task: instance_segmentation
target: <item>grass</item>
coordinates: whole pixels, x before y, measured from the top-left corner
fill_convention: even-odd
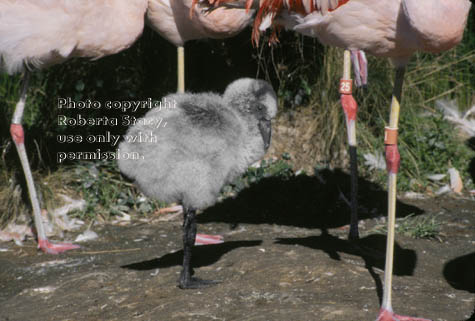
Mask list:
[[[415,55],[407,68],[403,93],[400,123],[399,143],[401,156],[401,167],[398,184],[399,191],[433,192],[426,176],[437,173],[446,173],[450,167],[456,167],[460,172],[467,189],[475,188],[468,164],[475,158],[475,153],[454,128],[434,106],[437,99],[450,99],[456,101],[461,112],[469,109],[475,102],[475,63],[475,33],[466,32],[464,42],[454,49],[436,56],[422,53]],[[312,53],[311,41],[295,36],[293,48],[303,48],[300,60],[292,63],[286,68],[281,66],[286,64],[285,57],[275,58],[280,51],[280,47],[274,50],[274,55],[266,54],[278,62],[264,65],[272,69],[265,71],[265,75],[275,73],[280,82],[279,91],[282,111],[291,113],[300,108],[311,108],[313,113],[312,122],[308,124],[310,135],[304,138],[306,142],[313,142],[311,158],[320,159],[322,163],[335,167],[347,167],[347,154],[346,131],[343,114],[341,110],[337,85],[341,76],[342,50],[335,48],[323,48],[324,54],[322,58],[309,57]],[[369,79],[368,88],[355,90],[355,97],[359,105],[357,129],[357,138],[359,146],[359,167],[363,176],[384,185],[386,180],[386,171],[375,171],[365,168],[363,154],[370,153],[374,154],[383,152],[383,130],[389,118],[389,110],[394,74],[394,70],[388,60],[373,57],[369,57]],[[300,106],[287,97],[303,97]]]
[[[415,190],[424,192],[428,189],[426,176],[435,173],[445,173],[450,166],[459,169],[468,188],[474,188],[467,165],[475,154],[455,132],[452,125],[443,120],[441,112],[435,109],[435,101],[442,98],[455,100],[461,111],[467,110],[473,105],[475,98],[475,63],[475,33],[469,32],[471,26],[469,25],[462,44],[454,49],[439,55],[415,54],[407,69],[403,94],[400,127],[400,149],[402,158],[401,173],[398,187],[400,191]],[[270,79],[277,78],[281,107],[281,111],[290,113],[301,108],[312,108],[313,120],[309,125],[311,134],[304,139],[313,143],[311,157],[335,167],[347,166],[346,129],[344,125],[344,118],[339,102],[338,83],[342,70],[342,50],[335,48],[322,48],[313,40],[292,34],[283,36],[279,47],[261,49],[261,74]],[[362,154],[381,152],[383,148],[383,129],[388,119],[394,71],[388,60],[369,56],[369,81],[368,88],[355,90],[355,97],[359,105],[357,137],[359,144],[360,167],[364,175],[383,185],[385,173],[365,170]],[[289,48],[296,53],[288,56]]]
[[[86,201],[86,209],[79,211],[75,211],[72,216],[88,221],[94,220],[109,221],[113,216],[125,213],[132,213],[138,216],[148,216],[166,205],[166,204],[144,196],[132,183],[128,181],[120,174],[116,161],[106,161],[88,162],[84,161],[73,165],[65,166],[47,175],[41,176],[38,172],[34,175],[37,182],[41,182],[37,186],[44,207],[51,210],[62,205],[62,198],[58,195],[62,194],[75,198],[79,196]],[[258,167],[251,167],[241,176],[223,188],[221,196],[223,198],[235,195],[245,188],[258,182],[265,177],[276,176],[288,178],[294,175],[291,165],[288,161],[288,155],[283,158],[265,161],[261,161]],[[26,191],[26,187],[19,183],[15,183],[10,179],[9,186],[0,186],[0,205],[4,211],[12,215],[1,215],[3,225],[28,211],[29,198],[22,191]],[[8,171],[2,171],[6,176]]]
[[[397,232],[414,238],[438,238],[439,233],[441,228],[441,224],[438,220],[436,216],[409,217],[409,216],[398,222]]]
[[[285,180],[297,174],[293,171],[289,154],[284,154],[278,159],[263,160],[254,166],[249,167],[245,173],[240,177],[237,178],[232,182],[222,188],[221,198],[237,195],[242,190],[253,184],[257,183],[261,180],[268,177],[279,177]]]
[[[396,219],[396,233],[414,238],[439,239],[439,235],[441,228],[441,223],[436,215],[431,215],[415,216],[412,214],[402,218]],[[378,225],[372,229],[374,231],[383,234],[387,233],[387,225]]]
[[[100,161],[96,162],[82,162],[70,168],[73,173],[73,188],[85,199],[87,206],[84,211],[77,214],[82,219],[94,219],[100,216],[102,221],[108,221],[111,216],[132,212],[138,215],[145,215],[150,213],[165,205],[165,204],[145,197],[133,184],[125,180],[121,175],[115,161]]]

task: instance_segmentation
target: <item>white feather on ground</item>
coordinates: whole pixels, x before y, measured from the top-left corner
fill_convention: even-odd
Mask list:
[[[463,183],[459,173],[459,171],[454,168],[449,168],[448,172],[450,177],[450,187],[452,191],[459,194],[462,191],[463,187]]]
[[[98,234],[95,232],[89,229],[88,229],[76,237],[75,242],[83,242],[93,240],[98,238]]]
[[[60,195],[66,203],[66,204],[51,211],[49,216],[47,211],[42,211],[42,216],[45,229],[47,236],[62,236],[63,231],[73,231],[78,229],[84,225],[84,221],[74,218],[69,218],[67,214],[75,210],[81,210],[85,207],[86,203],[84,200],[76,200],[64,195]],[[0,230],[0,241],[6,242],[13,240],[17,245],[21,246],[23,241],[28,237],[33,237],[33,233],[29,223],[15,224],[17,223],[9,223],[4,229]],[[31,219],[28,219],[22,215],[16,221],[27,222]]]
[[[386,162],[385,157],[381,152],[377,152],[376,154],[367,153],[363,155],[365,159],[365,165],[369,167],[369,169],[373,170],[377,169],[382,170],[386,170]]]
[[[454,100],[436,100],[436,107],[444,113],[444,118],[450,122],[455,124],[457,128],[471,137],[475,135],[475,119],[469,119],[469,117],[473,112],[475,115],[475,105],[470,109],[464,113],[460,112]]]

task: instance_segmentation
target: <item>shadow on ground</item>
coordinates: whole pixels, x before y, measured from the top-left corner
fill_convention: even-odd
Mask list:
[[[317,172],[315,176],[300,175],[289,178],[279,177],[271,177],[263,179],[242,191],[234,198],[229,198],[208,209],[202,214],[198,216],[198,223],[224,222],[236,225],[240,223],[261,224],[272,224],[324,229],[339,227],[349,224],[350,220],[350,209],[348,204],[345,200],[346,195],[350,195],[350,176],[339,169],[333,170],[324,169]],[[359,200],[359,219],[386,216],[387,208],[387,193],[376,184],[360,177],[358,194]],[[397,201],[397,216],[402,217],[412,214],[418,215],[425,212],[417,207]]]
[[[243,247],[251,247],[260,245],[263,241],[257,240],[252,241],[231,241],[220,244],[201,246],[195,246],[193,249],[193,253],[192,266],[195,268],[212,265],[219,261],[220,258],[227,253],[235,249]],[[166,268],[174,266],[181,266],[183,262],[183,250],[163,255],[162,257],[146,261],[120,266],[123,268],[140,271],[149,270],[153,270],[159,268]]]
[[[475,158],[473,158],[470,162],[468,166],[468,171],[470,174],[473,182],[474,180],[475,182]],[[471,149],[475,151],[475,137],[473,137],[468,140],[467,139],[467,144]]]
[[[340,261],[340,253],[344,253],[361,257],[364,260],[366,267],[375,267],[384,270],[386,246],[386,236],[378,234],[370,235],[357,241],[347,241],[326,233],[322,233],[322,235],[300,238],[279,238],[277,244],[298,245],[305,246],[312,249],[321,250],[327,254],[332,259]],[[412,276],[417,262],[417,256],[414,250],[402,248],[399,244],[395,243],[394,254],[394,261],[393,274],[403,276]]]
[[[319,236],[314,236],[302,238],[281,238],[275,243],[290,245],[299,245],[314,249],[321,250],[327,254],[333,260],[341,261],[341,254],[347,254],[361,257],[365,263],[365,267],[373,279],[375,284],[376,290],[380,303],[382,302],[383,290],[383,285],[381,279],[374,269],[374,267],[384,271],[385,264],[386,242],[386,236],[377,234],[368,236],[355,241],[344,240],[329,234],[325,231]],[[416,267],[417,259],[417,255],[414,250],[402,248],[396,241],[394,247],[394,257],[393,274],[401,276],[412,276]]]
[[[454,288],[459,290],[463,290],[467,291],[471,293],[475,293],[475,252],[456,258],[446,263],[444,267],[443,273],[445,278],[450,285]]]

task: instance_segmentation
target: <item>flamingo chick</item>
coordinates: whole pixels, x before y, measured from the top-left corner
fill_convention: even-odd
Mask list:
[[[147,6],[146,0],[85,0],[81,1],[55,0],[6,0],[0,2],[0,69],[11,74],[24,71],[24,76],[21,95],[14,112],[10,131],[20,158],[26,180],[34,214],[34,219],[38,240],[38,247],[46,253],[55,254],[79,247],[71,244],[52,244],[47,239],[42,221],[40,206],[29,164],[24,143],[24,131],[22,125],[22,119],[26,101],[29,75],[29,70],[33,68],[43,68],[63,62],[72,57],[87,57],[95,59],[116,53],[127,48],[141,35],[144,25],[144,16]]]
[[[198,8],[192,8],[192,0],[149,0],[146,18],[147,24],[155,31],[177,47],[177,56],[178,66],[177,70],[178,78],[177,91],[182,94],[185,90],[185,57],[184,46],[186,41],[205,38],[221,39],[235,36],[237,34],[250,24],[252,20],[252,12],[248,13],[242,9],[218,9],[212,12],[206,13],[201,12]],[[196,245],[215,244],[222,243],[224,238],[220,235],[209,235],[197,234],[196,239]]]
[[[184,213],[183,236],[184,251],[183,268],[179,281],[179,287],[184,289],[201,287],[216,283],[191,277],[191,253],[196,237],[196,210],[207,208],[215,203],[222,187],[244,172],[250,165],[263,157],[270,144],[271,134],[271,120],[277,113],[277,100],[276,95],[270,84],[264,81],[245,78],[232,82],[226,89],[222,96],[212,93],[193,94],[189,93],[167,95],[162,101],[173,102],[174,108],[166,109],[157,108],[150,110],[138,124],[130,128],[125,136],[126,140],[119,145],[120,152],[138,156],[130,159],[119,159],[118,164],[121,172],[133,180],[146,195],[167,202],[178,202],[183,205]],[[132,137],[138,137],[143,133],[152,138],[145,142],[139,142]],[[161,119],[164,125],[156,128],[156,119]]]

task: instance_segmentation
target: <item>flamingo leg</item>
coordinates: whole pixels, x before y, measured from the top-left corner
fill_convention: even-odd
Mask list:
[[[180,277],[178,286],[182,289],[194,289],[206,287],[216,284],[218,282],[214,281],[202,280],[198,278],[191,277],[192,273],[191,260],[192,253],[192,249],[195,243],[197,233],[196,218],[196,210],[190,208],[184,207],[183,238],[184,251],[183,264],[183,268]]]
[[[376,321],[431,321],[427,319],[396,315],[392,309],[391,299],[392,291],[392,281],[394,246],[396,207],[396,197],[397,175],[400,163],[400,157],[397,144],[397,135],[401,97],[405,68],[396,69],[396,75],[391,107],[389,126],[386,127],[385,134],[385,147],[388,176],[388,214],[387,237],[386,255],[384,279],[384,286],[383,299],[380,313]]]
[[[177,92],[180,93],[184,93],[185,89],[185,56],[184,47],[180,45],[177,49],[178,72],[178,83],[177,88],[178,88]]]
[[[22,119],[24,111],[30,74],[26,70],[24,77],[20,98],[15,109],[10,128],[10,132],[18,153],[25,177],[34,215],[34,219],[38,240],[38,248],[47,253],[52,254],[57,254],[72,249],[80,248],[79,246],[67,243],[65,244],[54,244],[50,243],[46,236],[42,220],[40,206],[33,179],[24,143],[24,131],[22,125]]]
[[[353,66],[355,78],[355,82],[357,86],[357,87],[366,86],[367,84],[367,60],[364,51],[360,50],[351,50],[351,59],[353,63]]]
[[[358,207],[357,201],[358,187],[357,149],[356,134],[356,124],[357,104],[352,95],[352,80],[350,75],[351,65],[350,51],[345,49],[344,56],[344,65],[343,76],[340,82],[341,101],[345,116],[347,128],[349,148],[350,158],[351,188],[351,215],[349,237],[350,240],[354,240],[359,239],[358,224],[358,215],[357,211]]]

